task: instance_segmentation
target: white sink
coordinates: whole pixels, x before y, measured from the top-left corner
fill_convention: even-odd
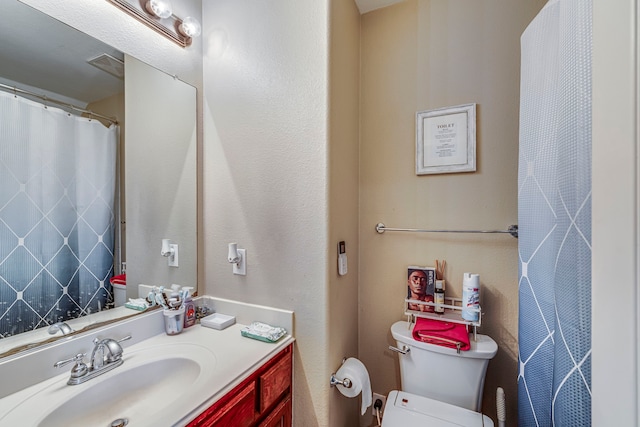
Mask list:
[[[79,385],[67,385],[68,372],[32,387],[27,398],[7,413],[0,416],[0,425],[67,426],[110,426],[115,419],[126,419],[130,426],[162,425],[162,413],[171,407],[180,408],[186,403],[202,397],[202,392],[215,371],[216,357],[208,348],[193,344],[182,343],[147,346],[137,351],[124,351],[123,357],[124,363],[113,370]]]

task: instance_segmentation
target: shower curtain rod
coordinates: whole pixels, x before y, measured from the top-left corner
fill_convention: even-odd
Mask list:
[[[13,92],[14,94],[19,93],[28,95],[43,100],[45,103],[45,107],[47,102],[53,103],[64,106],[78,112],[88,114],[90,118],[94,117],[106,120],[113,124],[118,124],[118,121],[114,118],[102,115],[89,110],[84,109],[73,105],[69,103],[57,100],[50,98],[45,95],[42,95],[12,86],[7,85],[0,83],[0,88]]]
[[[376,226],[376,231],[381,234],[387,231],[395,231],[414,232],[437,233],[483,233],[488,234],[497,233],[510,234],[513,238],[518,238],[518,225],[510,225],[507,230],[431,230],[419,229],[397,228],[391,228],[387,227],[382,223],[378,223]]]

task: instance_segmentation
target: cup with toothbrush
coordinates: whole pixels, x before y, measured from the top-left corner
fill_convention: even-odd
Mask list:
[[[183,301],[179,294],[175,296],[172,294],[169,298],[164,291],[163,287],[157,288],[154,287],[148,298],[153,299],[157,304],[162,306],[163,310],[165,331],[167,335],[176,335],[182,332],[184,325],[184,318],[185,310]]]

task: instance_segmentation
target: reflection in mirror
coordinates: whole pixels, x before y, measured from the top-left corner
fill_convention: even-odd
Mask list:
[[[88,40],[80,33],[16,1],[2,2],[4,22],[1,28],[0,75],[5,92],[0,93],[0,139],[3,149],[0,153],[2,188],[0,203],[0,319],[0,336],[4,338],[101,311],[113,301],[109,280],[114,274],[114,262],[117,208],[116,175],[119,128],[112,120],[98,121],[87,112],[91,103],[113,99],[112,103],[123,105],[123,54],[93,39]],[[108,62],[112,64],[109,69],[95,67]]]
[[[131,116],[129,111],[141,111],[141,106],[127,105],[122,69],[124,54],[16,0],[3,0],[0,5],[3,22],[0,30],[0,87],[10,87],[0,92],[0,267],[0,357],[61,337],[67,327],[48,328],[63,321],[75,332],[139,312],[123,307],[107,310],[113,306],[112,276],[119,276],[127,254],[138,284],[143,282],[142,259],[159,251],[160,240],[154,234],[163,234],[168,228],[153,231],[153,239],[129,224],[140,246],[146,245],[143,253],[136,248],[125,251],[125,184],[154,193],[153,183],[135,174],[124,181],[125,123],[131,122],[142,128],[153,126],[149,118]],[[193,281],[176,274],[166,276],[173,282],[195,287],[195,177],[192,201],[186,198],[182,206],[194,219],[194,232],[173,236],[194,261],[181,263],[180,271]],[[183,169],[195,170],[195,154],[181,157],[177,168],[163,170],[168,180],[182,181]],[[172,144],[184,140],[189,148],[195,129],[195,113],[186,119],[184,136],[173,134]],[[146,216],[155,206],[145,207],[139,199],[129,205],[137,208],[132,217]],[[195,89],[191,87],[185,101],[195,111]],[[151,111],[155,105],[145,103],[143,94],[137,94],[136,103]],[[157,212],[158,221],[165,223],[180,222],[179,218],[165,219]],[[130,146],[146,136],[138,131],[130,140]],[[119,127],[107,120],[98,120],[99,115],[117,118]],[[128,297],[138,297],[133,285],[127,289]],[[145,72],[166,75],[148,66]],[[125,162],[135,170],[137,159]],[[17,88],[44,97],[28,96]],[[176,79],[169,78],[180,86],[189,86]],[[98,57],[92,65],[87,61]],[[143,163],[151,163],[149,155]]]

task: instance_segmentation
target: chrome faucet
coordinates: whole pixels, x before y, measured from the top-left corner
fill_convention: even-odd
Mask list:
[[[50,335],[54,335],[59,331],[64,335],[66,335],[72,332],[74,332],[74,330],[65,323],[63,322],[58,322],[53,324],[48,328],[48,332]]]
[[[121,365],[123,362],[122,356],[123,350],[119,343],[131,338],[130,335],[118,340],[108,338],[100,340],[97,338],[93,339],[94,347],[91,354],[90,365],[85,365],[84,360],[85,354],[80,353],[69,359],[63,360],[55,363],[53,367],[61,367],[75,361],[75,363],[71,371],[71,376],[66,384],[75,385],[83,383],[115,368]]]

